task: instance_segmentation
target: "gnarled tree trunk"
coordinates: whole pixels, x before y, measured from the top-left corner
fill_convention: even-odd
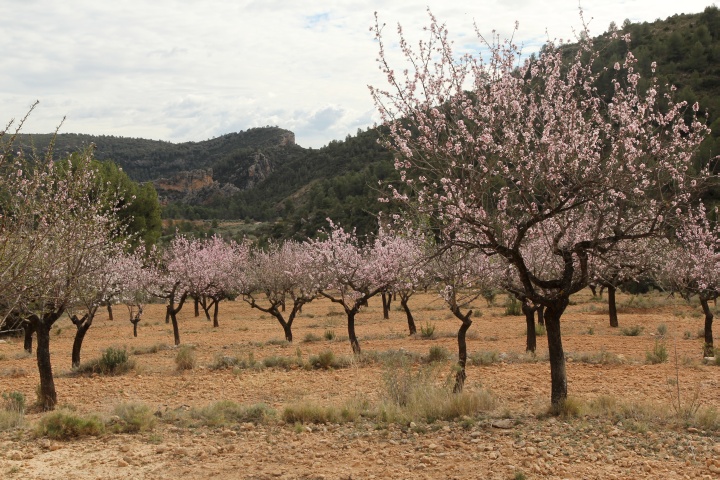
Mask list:
[[[534,353],[536,350],[536,341],[535,316],[535,312],[536,308],[534,308],[524,301],[522,301],[522,310],[525,316],[526,320],[526,351]]]
[[[409,335],[415,335],[417,331],[413,316],[409,308],[408,303],[409,297],[401,294],[400,301],[402,307],[406,314],[409,332]]]
[[[608,295],[608,301],[609,315],[610,327],[616,328],[619,326],[616,303],[616,287],[612,285],[607,285]]]
[[[548,342],[551,372],[551,402],[554,410],[558,410],[567,397],[567,384],[566,367],[561,335],[560,320],[562,314],[566,308],[568,303],[568,299],[564,298],[556,301],[553,305],[547,307],[545,313],[545,323]]]
[[[711,357],[715,355],[714,350],[712,327],[714,316],[708,304],[708,300],[705,296],[700,296],[700,302],[705,315],[704,330],[704,344],[703,353],[705,357]]]

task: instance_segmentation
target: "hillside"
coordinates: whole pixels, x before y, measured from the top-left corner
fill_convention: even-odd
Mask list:
[[[321,149],[307,149],[294,144],[294,133],[277,127],[263,127],[225,135],[204,141],[174,144],[167,142],[123,137],[59,134],[55,148],[60,154],[76,150],[92,141],[97,147],[96,158],[114,160],[135,180],[153,182],[163,202],[165,218],[194,220],[209,219],[263,222],[263,226],[254,229],[259,236],[281,238],[312,236],[326,225],[328,216],[343,225],[356,227],[360,234],[371,233],[376,227],[375,214],[388,206],[377,202],[378,182],[397,179],[390,153],[378,145],[379,132],[374,129],[362,131],[341,141],[333,141]],[[714,133],[703,144],[697,158],[697,167],[708,164],[720,151],[720,10],[713,6],[698,14],[678,15],[654,22],[632,23],[627,21],[618,29],[621,34],[629,33],[632,39],[630,47],[638,60],[638,68],[644,78],[651,77],[651,62],[657,62],[657,75],[661,84],[676,85],[679,100],[700,104]],[[628,45],[622,40],[611,41],[609,35],[604,34],[594,39],[602,54],[596,66],[598,70],[623,60]],[[50,140],[51,135],[33,135],[31,139],[23,136],[23,142],[45,148]],[[601,78],[598,88],[601,95],[609,96],[612,87],[608,78]],[[720,200],[720,190],[708,193],[711,204]],[[574,50],[574,45],[566,45],[568,55]]]

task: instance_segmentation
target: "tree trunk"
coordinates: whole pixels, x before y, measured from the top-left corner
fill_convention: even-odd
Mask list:
[[[608,292],[608,296],[609,318],[611,327],[616,328],[619,326],[617,314],[616,301],[616,287],[612,285],[607,285]]]
[[[92,324],[93,318],[90,314],[86,314],[82,319],[78,319],[77,316],[73,316],[71,319],[77,330],[75,336],[73,344],[71,358],[72,368],[76,368],[80,366],[81,360],[81,350],[83,341],[87,332]]]
[[[107,311],[110,322],[114,320],[113,313],[112,305],[110,304],[107,305]]]
[[[170,315],[170,316],[173,328],[174,342],[176,346],[180,345],[180,340],[179,329],[177,319],[177,313],[171,310]]]
[[[527,331],[526,336],[526,351],[534,353],[536,350],[536,341],[535,316],[535,308],[527,304],[524,300],[522,303],[522,310],[525,315],[526,319],[526,327]]]
[[[32,323],[28,322],[24,322],[23,326],[24,332],[24,350],[28,353],[32,353],[32,337],[35,332],[35,327]]]
[[[551,401],[553,410],[557,412],[567,397],[567,381],[565,360],[561,337],[560,320],[562,314],[567,306],[568,298],[563,298],[550,307],[547,307],[545,314],[545,323],[547,335],[551,370]]]
[[[39,398],[38,399],[42,409],[46,411],[53,410],[57,402],[57,394],[55,389],[50,356],[50,331],[52,324],[48,319],[43,319],[42,321],[38,321],[36,326],[37,338],[37,362],[40,380]]]
[[[131,320],[131,322],[133,325],[133,335],[136,339],[137,335],[137,327],[140,319],[139,318],[135,318]]]
[[[409,335],[415,335],[417,331],[413,316],[408,306],[408,298],[401,296],[400,303],[406,314],[409,331]]]
[[[472,324],[470,317],[473,311],[469,311],[462,319],[462,324],[458,331],[457,342],[458,340],[458,371],[456,374],[456,380],[453,391],[454,393],[458,393],[462,392],[466,378],[467,347],[466,342],[466,333]]]
[[[170,310],[171,306],[169,305],[167,305],[166,310],[165,322],[166,324],[170,323],[170,315],[171,317]]]
[[[292,329],[292,325],[289,323],[283,322],[281,324],[283,328],[286,341],[290,342],[291,344],[293,340]]]
[[[354,354],[360,354],[361,352],[359,342],[356,336],[355,329],[355,316],[358,310],[355,309],[347,311],[348,330],[348,334],[351,346]]]
[[[700,301],[705,316],[704,333],[704,344],[703,353],[704,357],[710,357],[715,356],[713,340],[712,325],[714,316],[709,307],[708,300],[701,296]]]
[[[593,297],[597,297],[597,293],[596,286],[592,284],[590,286],[589,284],[590,291],[591,289],[592,295]]]
[[[537,323],[540,325],[545,325],[544,316],[545,307],[541,305],[537,308]]]
[[[382,292],[381,295],[383,311],[383,318],[385,319],[389,319],[389,315],[391,300],[391,294],[386,292]]]
[[[213,298],[214,302],[213,308],[214,306],[213,315],[213,327],[215,328],[219,327],[218,319],[219,299],[214,299]]]
[[[199,307],[200,303],[198,298],[196,297],[194,297],[194,315],[196,318],[200,316],[199,309]]]

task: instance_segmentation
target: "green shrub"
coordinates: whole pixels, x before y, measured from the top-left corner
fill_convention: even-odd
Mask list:
[[[421,337],[427,339],[433,338],[436,327],[435,326],[435,325],[428,322],[426,322],[425,325],[421,325],[420,329]]]
[[[652,351],[646,351],[646,362],[652,364],[657,364],[666,362],[668,358],[668,354],[665,342],[663,342],[656,340]]]
[[[84,374],[91,373],[95,373],[103,375],[120,375],[132,370],[135,366],[135,362],[130,359],[126,348],[109,347],[102,353],[101,358],[93,359],[85,363],[74,369],[75,372]]]
[[[37,436],[45,436],[53,439],[62,440],[87,436],[95,436],[102,435],[105,430],[104,424],[97,416],[82,417],[66,411],[55,411],[44,416],[40,419],[36,427],[35,432]]]
[[[194,352],[192,347],[185,345],[179,348],[175,358],[176,367],[178,371],[191,370],[196,366],[196,360]]]
[[[427,360],[431,363],[434,362],[439,362],[444,361],[450,358],[450,353],[445,347],[439,346],[431,346],[430,349]]]
[[[304,337],[303,342],[307,343],[311,343],[316,342],[321,340],[321,338],[311,332]]]
[[[667,331],[668,329],[666,324],[662,323],[663,324],[658,325],[656,332],[659,336],[664,337],[667,333]]]
[[[282,416],[283,420],[288,423],[311,424],[339,423],[341,416],[339,410],[333,407],[325,407],[310,403],[302,403],[304,404],[291,405],[284,408]]]
[[[470,365],[490,365],[499,362],[499,353],[496,351],[479,351],[471,353],[468,359]]]
[[[202,408],[193,408],[190,412],[190,416],[201,424],[210,427],[221,427],[234,424],[247,423],[251,422],[256,424],[263,423],[275,417],[276,412],[265,404],[244,405],[228,400],[223,400]]]
[[[232,368],[238,366],[243,366],[243,361],[237,357],[219,354],[215,356],[213,363],[212,363],[207,367],[211,370],[220,370]]]
[[[536,324],[535,329],[536,335],[541,336],[545,335],[546,334],[546,330],[544,325],[540,324]]]
[[[634,326],[628,327],[621,329],[621,334],[624,336],[640,336],[643,330],[643,327],[639,326]]]
[[[134,433],[150,431],[154,428],[156,422],[156,418],[150,407],[144,404],[136,403],[126,403],[115,406],[114,410],[115,418],[109,422],[112,430],[117,433]]]
[[[330,350],[324,350],[315,356],[311,356],[309,360],[309,364],[314,368],[318,369],[322,369],[339,368],[346,366],[345,362],[341,361],[336,358],[334,353]]]
[[[290,368],[301,366],[302,362],[297,358],[293,358],[282,356],[271,356],[263,359],[263,365],[268,368],[274,368],[276,367],[286,369],[292,369]]]
[[[336,335],[335,334],[334,330],[326,330],[324,334],[324,338],[329,341],[330,341],[334,340]]]
[[[507,316],[518,316],[522,315],[522,306],[520,302],[513,295],[509,295],[505,303],[505,309],[504,314]]]
[[[26,399],[24,394],[20,392],[16,391],[11,392],[2,394],[3,402],[3,409],[10,412],[16,412],[21,414],[25,412],[26,403]]]
[[[692,332],[686,330],[683,334],[683,339],[687,340],[692,339]]]

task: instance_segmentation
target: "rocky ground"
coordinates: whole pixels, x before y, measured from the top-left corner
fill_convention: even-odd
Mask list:
[[[112,425],[115,406],[131,402],[149,406],[158,418],[152,430],[131,434],[108,433],[58,441],[34,434],[42,412],[27,413],[23,427],[0,432],[0,478],[44,479],[69,478],[329,478],[501,478],[720,478],[720,367],[702,363],[699,330],[703,325],[700,309],[658,294],[638,297],[620,296],[620,329],[609,328],[605,305],[584,292],[576,298],[563,320],[564,344],[568,359],[568,389],[577,409],[562,418],[546,415],[550,392],[545,340],[539,337],[538,361],[524,355],[524,319],[504,315],[503,298],[493,307],[475,305],[481,313],[470,330],[469,353],[476,359],[468,368],[466,391],[492,393],[492,407],[449,421],[429,421],[421,417],[395,423],[368,416],[351,422],[299,423],[283,421],[282,412],[289,405],[343,406],[360,400],[371,407],[388,401],[388,380],[397,366],[383,361],[383,353],[403,351],[416,370],[424,368],[431,346],[441,346],[454,353],[458,323],[432,294],[411,299],[418,326],[435,325],[434,338],[408,337],[403,313],[393,306],[390,320],[383,320],[378,298],[358,317],[357,330],[365,356],[376,360],[351,361],[342,368],[323,370],[290,367],[210,369],[221,355],[259,364],[273,357],[307,363],[312,356],[331,349],[339,360],[351,354],[340,309],[324,299],[306,306],[294,328],[295,342],[283,342],[282,329],[272,317],[256,312],[240,301],[222,304],[219,329],[193,315],[191,303],[179,315],[182,343],[194,346],[195,369],[177,372],[170,325],[165,325],[162,305],[148,306],[135,339],[125,311],[116,306],[114,322],[103,312],[90,330],[83,348],[83,360],[95,359],[109,346],[126,347],[137,365],[131,372],[117,376],[71,374],[69,366],[74,327],[67,318],[60,321],[52,336],[52,354],[60,406],[79,415],[97,414]],[[22,354],[22,339],[5,337],[0,344],[0,392],[21,391],[32,403],[38,377],[33,357]],[[272,419],[256,423],[226,422],[216,425],[176,420],[220,400],[231,400],[243,405],[264,404],[278,414]],[[441,386],[452,374],[452,360],[438,363],[430,381]],[[653,365],[645,357],[657,344],[666,346],[670,359]],[[621,335],[621,329],[636,326],[642,329],[639,336]]]

